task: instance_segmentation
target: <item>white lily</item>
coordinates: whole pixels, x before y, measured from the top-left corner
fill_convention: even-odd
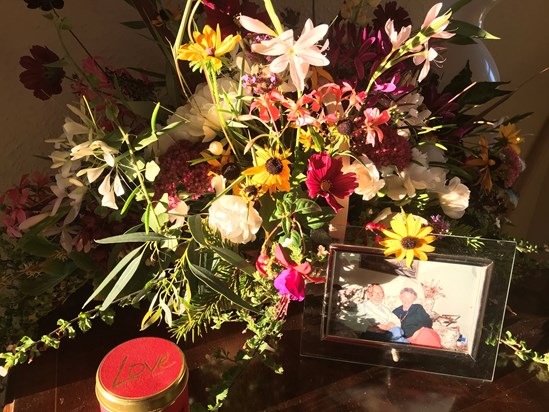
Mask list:
[[[244,16],[240,16],[240,22],[245,29],[260,34],[268,34],[274,38],[252,45],[252,51],[261,54],[269,56],[278,56],[270,64],[270,70],[274,73],[282,73],[289,65],[290,76],[295,87],[301,92],[305,86],[305,79],[311,65],[316,66],[325,66],[329,64],[329,60],[321,53],[328,47],[328,41],[320,48],[316,45],[326,34],[328,30],[328,24],[322,24],[315,27],[310,19],[307,20],[302,31],[301,35],[297,41],[294,38],[293,30],[288,30],[278,35],[259,20]]]

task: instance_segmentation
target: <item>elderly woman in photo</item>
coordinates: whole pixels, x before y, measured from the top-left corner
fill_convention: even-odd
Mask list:
[[[404,288],[400,293],[400,299],[403,304],[392,311],[398,318],[405,336],[410,343],[420,345],[441,348],[440,338],[436,332],[431,328],[433,323],[430,317],[421,304],[414,303],[417,298],[417,294],[415,290],[411,288]]]

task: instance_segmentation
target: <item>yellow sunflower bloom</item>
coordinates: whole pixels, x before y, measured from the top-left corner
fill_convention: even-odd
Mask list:
[[[262,186],[264,190],[268,190],[270,194],[276,191],[288,192],[290,189],[290,170],[288,166],[291,162],[286,159],[290,155],[289,151],[281,152],[276,149],[264,148],[266,149],[258,149],[256,153],[256,166],[245,170],[242,174],[251,177],[252,182]]]
[[[434,228],[428,226],[422,227],[421,219],[411,214],[406,214],[404,212],[395,216],[392,220],[390,224],[393,231],[382,229],[382,231],[387,238],[380,242],[381,246],[385,247],[384,253],[386,256],[394,254],[397,260],[401,260],[405,258],[407,267],[411,266],[414,256],[422,260],[427,260],[427,253],[432,252],[436,249],[429,244],[435,240],[435,236],[429,235]]]
[[[221,34],[219,24],[214,31],[210,26],[206,25],[202,34],[196,30],[193,34],[194,42],[179,46],[177,59],[200,63],[209,63],[217,72],[222,68],[222,61],[218,58],[232,50],[241,39],[240,35],[230,35],[221,40]]]
[[[519,136],[520,130],[516,130],[516,125],[513,123],[505,125],[500,125],[499,130],[498,130],[501,137],[497,140],[502,140],[506,142],[508,146],[518,154],[520,154],[521,150],[519,144],[524,142],[524,138]]]

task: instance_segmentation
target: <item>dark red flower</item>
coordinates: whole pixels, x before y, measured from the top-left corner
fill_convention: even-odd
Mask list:
[[[204,148],[200,145],[196,145],[186,140],[181,140],[174,143],[167,152],[162,155],[159,160],[160,172],[155,180],[154,189],[156,199],[159,199],[166,192],[169,196],[169,208],[171,209],[177,206],[179,199],[178,195],[182,192],[186,194],[191,195],[192,199],[197,199],[201,196],[214,191],[211,185],[212,177],[208,174],[214,168],[205,162],[199,163],[191,166],[189,162],[196,159],[201,158],[200,151]]]
[[[324,197],[329,205],[333,208],[336,213],[343,207],[338,203],[336,198],[344,199],[350,195],[358,185],[355,173],[342,173],[342,159],[332,158],[328,153],[324,152],[322,154],[313,154],[309,160],[306,182],[309,192],[311,198],[318,196]]]
[[[370,144],[364,131],[360,129],[354,132],[351,139],[351,143],[353,151],[358,154],[367,156],[375,165],[379,169],[386,166],[395,165],[400,170],[404,170],[409,164],[411,160],[411,146],[407,139],[399,135],[395,129],[386,125],[380,125],[384,136],[382,141],[377,140],[374,145]]]
[[[35,46],[30,49],[31,56],[24,56],[20,58],[20,65],[27,70],[21,73],[19,77],[21,82],[26,88],[34,91],[34,96],[42,100],[47,100],[53,95],[60,94],[62,91],[61,83],[65,75],[65,71],[60,67],[51,67],[53,63],[59,62],[59,57],[53,52],[45,46]]]
[[[44,11],[48,11],[52,10],[52,8],[56,9],[60,9],[64,7],[64,0],[25,0],[25,3],[27,3],[27,8],[31,9],[35,9],[39,8]]]
[[[375,18],[373,19],[372,23],[374,30],[383,30],[387,20],[392,19],[394,22],[394,27],[398,32],[401,28],[413,24],[408,13],[405,9],[397,5],[397,1],[389,1],[384,5],[380,5],[374,10],[374,14]]]

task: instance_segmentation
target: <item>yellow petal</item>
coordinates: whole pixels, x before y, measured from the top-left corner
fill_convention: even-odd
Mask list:
[[[409,214],[407,218],[408,234],[409,236],[413,236],[416,237],[417,233],[420,231],[421,227],[421,222],[419,218],[417,219],[411,214]]]
[[[403,239],[401,238],[403,237],[391,231],[384,229],[382,229],[382,233],[386,236],[393,239],[399,240]]]
[[[394,232],[401,236],[402,237],[406,237],[407,235],[407,231],[406,226],[404,222],[404,220],[401,215],[397,215],[391,220],[390,224]]]
[[[430,226],[426,226],[422,228],[415,236],[421,239],[425,238],[426,236],[427,235],[432,232],[433,228]],[[434,241],[434,236],[431,236],[433,239]]]
[[[414,254],[414,250],[407,250],[406,253],[406,265],[408,268],[411,267],[411,264],[413,260]]]

